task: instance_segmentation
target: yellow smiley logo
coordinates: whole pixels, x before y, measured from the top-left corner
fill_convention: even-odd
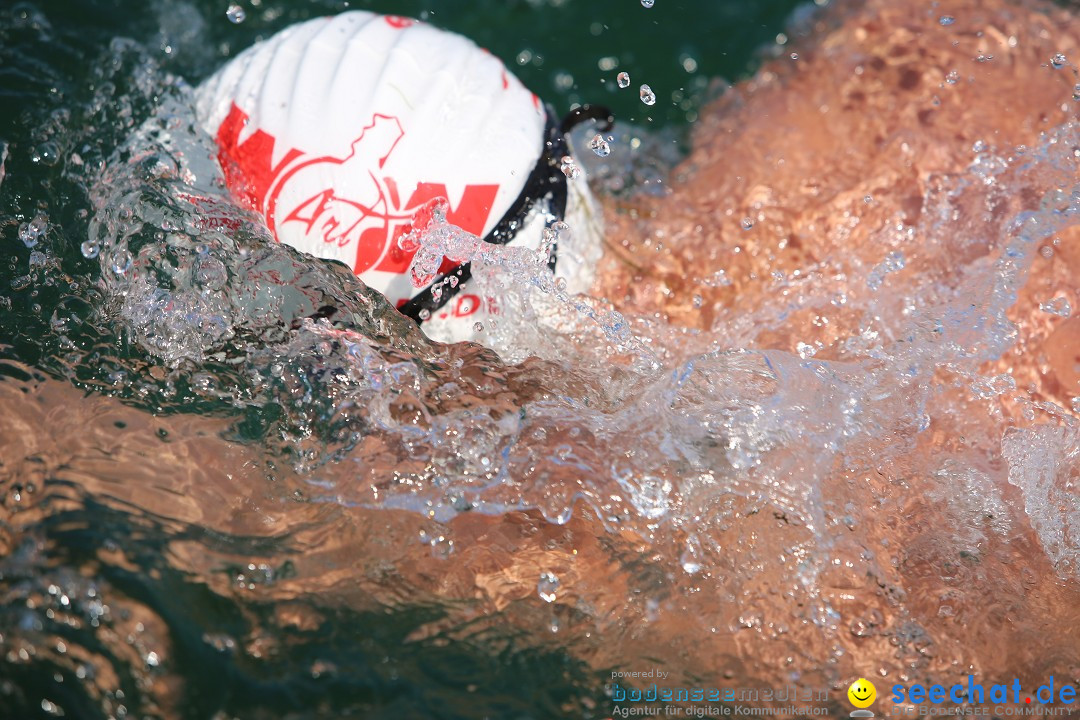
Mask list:
[[[876,698],[876,689],[874,685],[864,678],[859,678],[848,688],[848,697],[851,704],[857,708],[865,708],[871,705]]]

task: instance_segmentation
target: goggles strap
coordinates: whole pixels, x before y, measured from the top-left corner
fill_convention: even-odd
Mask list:
[[[507,244],[514,238],[538,203],[550,197],[549,212],[559,220],[565,220],[568,198],[567,176],[561,170],[562,158],[570,154],[565,135],[579,124],[588,120],[602,121],[601,130],[606,132],[612,128],[613,116],[607,108],[585,105],[571,111],[556,126],[552,109],[547,105],[543,151],[515,201],[491,231],[483,239],[486,243]],[[444,306],[471,277],[471,263],[463,263],[445,273],[437,275],[433,282],[401,306],[398,310],[419,324],[424,321],[420,314],[426,310],[429,316]],[[548,267],[554,272],[556,264],[556,248],[552,247]],[[436,299],[433,291],[437,286],[442,290]],[[457,282],[452,285],[448,282],[450,277],[457,277]]]

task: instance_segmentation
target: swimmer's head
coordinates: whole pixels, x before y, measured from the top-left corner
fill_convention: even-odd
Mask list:
[[[568,292],[587,290],[600,246],[599,218],[582,175],[569,178],[561,165],[571,153],[563,135],[568,129],[492,55],[465,38],[410,19],[355,11],[294,25],[242,53],[197,88],[197,109],[201,123],[216,139],[226,182],[236,196],[262,214],[276,239],[320,257],[341,261],[403,312],[424,323],[425,332],[442,341],[476,339],[473,327],[493,309],[468,290],[469,268],[446,258],[426,287],[415,287],[410,270],[413,252],[398,245],[418,208],[444,197],[446,221],[487,241],[539,249],[545,227],[564,218],[573,230],[549,258],[555,272],[566,279]],[[584,109],[573,117],[607,119],[606,114]]]

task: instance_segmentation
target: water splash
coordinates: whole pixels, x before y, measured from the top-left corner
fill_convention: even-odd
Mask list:
[[[958,422],[948,396],[963,392],[1000,413],[1024,391],[1010,374],[982,367],[1005,356],[1018,337],[1008,312],[1042,243],[1077,217],[1075,126],[1060,128],[1015,162],[983,144],[965,173],[927,185],[920,225],[883,227],[874,259],[851,258],[842,274],[813,268],[802,280],[783,275],[770,279],[783,301],[737,315],[719,312],[715,331],[706,338],[651,317],[627,316],[602,299],[570,295],[546,270],[544,254],[488,247],[438,217],[413,238],[420,281],[446,257],[472,260],[477,272],[470,289],[513,310],[485,329],[498,353],[475,346],[436,346],[340,265],[303,256],[271,241],[260,221],[223,193],[211,141],[194,130],[185,87],[166,83],[134,97],[164,96],[148,124],[110,123],[132,138],[88,165],[94,184],[92,216],[81,256],[99,269],[92,284],[57,307],[55,346],[79,384],[164,413],[209,411],[226,417],[237,445],[254,444],[299,473],[302,488],[267,486],[266,493],[293,492],[311,505],[402,509],[440,524],[464,516],[535,510],[563,527],[587,510],[616,536],[631,537],[670,562],[669,574],[739,606],[731,631],[767,638],[772,652],[799,658],[791,625],[842,647],[846,637],[889,639],[901,665],[928,662],[930,634],[912,618],[894,579],[896,566],[921,560],[962,580],[966,562],[1019,525],[1019,516],[993,484],[992,470],[969,447],[951,447],[915,466],[910,453],[943,423]],[[1000,448],[1045,553],[1065,577],[1074,572],[1078,545],[1071,508],[1076,438],[1062,408],[1030,404]],[[898,551],[875,535],[875,513],[917,502],[925,492],[942,527],[954,529]],[[1054,189],[1012,223],[956,232],[957,212],[982,217],[1013,189],[1024,164],[1059,174],[1037,186]],[[789,351],[769,343],[769,334],[797,312],[819,313],[838,307],[856,317],[832,340],[802,335]],[[835,591],[870,576],[888,609],[846,610]],[[468,549],[444,527],[423,537],[426,552],[443,562]],[[245,560],[228,581],[256,591],[274,572]],[[921,276],[915,293],[891,290],[891,274],[901,270]],[[169,661],[157,644],[136,655],[147,673]],[[780,600],[761,585],[766,566],[789,581]],[[535,594],[572,598],[569,574],[556,589],[542,575]],[[87,317],[106,342],[88,342],[70,329]],[[58,605],[91,595],[56,579]],[[719,269],[699,283],[709,291],[731,287],[729,273]],[[654,612],[664,598],[659,581],[643,585]],[[943,247],[964,259],[945,263],[924,249]],[[551,226],[549,243],[561,243],[574,228]],[[942,596],[940,610],[950,618],[960,603]],[[39,264],[27,287],[56,270]],[[5,578],[28,555],[5,558]],[[102,112],[116,100],[117,91],[101,92]],[[525,575],[531,600],[538,570]],[[94,605],[86,617],[114,619]],[[876,289],[850,279],[881,278]],[[748,238],[769,231],[767,217]],[[48,251],[51,228],[38,241]]]
[[[231,4],[226,11],[226,15],[230,22],[234,24],[239,24],[245,21],[246,17],[246,13],[243,8],[236,4]]]

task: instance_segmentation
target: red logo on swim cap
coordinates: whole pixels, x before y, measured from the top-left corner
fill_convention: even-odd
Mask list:
[[[412,19],[400,16],[389,15],[391,16],[385,16],[386,23],[397,29],[403,29],[414,25],[416,21]]]
[[[417,209],[432,199],[449,196],[444,183],[420,182],[403,203],[396,180],[380,172],[406,135],[399,118],[376,113],[351,144],[348,153],[341,157],[308,155],[291,148],[277,165],[272,167],[275,139],[260,129],[239,143],[240,130],[247,124],[247,116],[234,104],[218,132],[219,157],[230,189],[254,209],[263,213],[275,238],[321,256],[324,246],[331,257],[340,257],[340,252],[329,248],[346,249],[356,275],[371,270],[402,274],[408,271],[415,250],[399,249],[396,239],[407,230]],[[447,210],[447,221],[475,235],[482,235],[499,188],[498,184],[466,185],[460,202]],[[444,263],[443,273],[455,264]]]

